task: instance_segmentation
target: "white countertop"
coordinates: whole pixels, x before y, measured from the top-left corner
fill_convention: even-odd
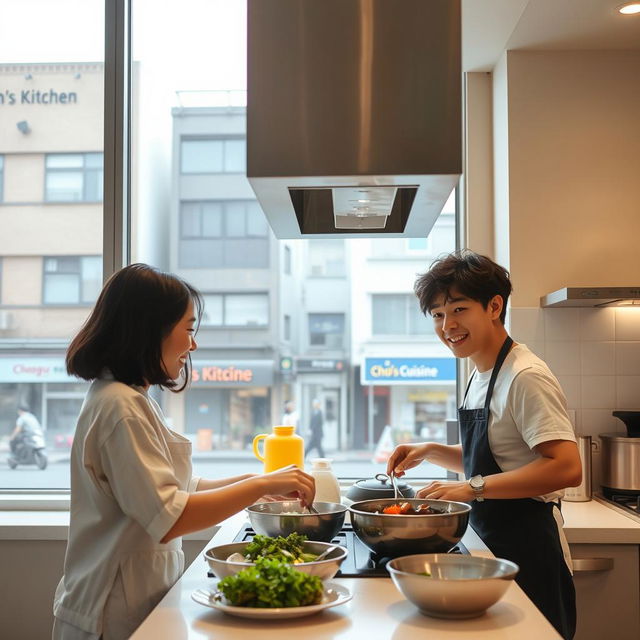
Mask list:
[[[463,634],[475,640],[490,639],[546,640],[561,638],[514,581],[500,601],[480,617],[468,620],[443,620],[424,616],[398,592],[389,578],[343,578],[335,581],[349,589],[354,598],[348,603],[309,617],[292,620],[277,620],[261,621],[236,618],[198,604],[191,599],[191,594],[195,589],[211,587],[212,580],[206,576],[207,565],[200,557],[186,571],[184,575],[134,634],[132,640],[155,640],[162,639],[181,640],[241,638],[250,633],[258,633],[261,640],[299,638],[303,633],[306,638],[321,639],[361,640],[361,638],[403,640],[423,634],[431,640],[460,638]],[[239,514],[224,522],[211,543],[217,545],[232,541],[245,520],[244,514]],[[463,538],[463,542],[473,555],[491,555],[470,527]]]

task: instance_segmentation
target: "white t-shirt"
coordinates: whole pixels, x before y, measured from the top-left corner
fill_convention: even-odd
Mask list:
[[[567,413],[565,396],[558,382],[545,363],[522,344],[517,344],[508,354],[498,374],[491,401],[488,434],[490,449],[501,471],[508,471],[522,467],[540,457],[533,449],[536,445],[553,440],[567,440],[576,442],[574,430]],[[465,409],[483,408],[492,370],[484,372],[475,371],[465,403]],[[561,490],[538,497],[544,501],[556,500],[565,494]]]
[[[191,476],[191,443],[187,438],[170,430],[165,423],[160,408],[142,388],[130,386],[108,379],[99,379],[91,384],[78,419],[71,456],[71,517],[63,577],[57,588],[54,603],[54,616],[91,633],[128,637],[180,576],[184,568],[184,558],[179,537],[166,544],[159,543],[183,512],[189,493],[194,492],[199,479]]]

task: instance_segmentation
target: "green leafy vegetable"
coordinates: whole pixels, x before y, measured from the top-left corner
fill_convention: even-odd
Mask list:
[[[249,561],[253,562],[260,558],[266,557],[290,563],[312,562],[317,558],[317,554],[304,553],[304,544],[307,540],[306,536],[295,533],[288,534],[286,538],[279,536],[275,538],[258,534],[254,536],[253,540],[247,546],[244,551],[245,558]]]
[[[218,588],[232,605],[238,606],[264,608],[273,608],[306,606],[320,603],[323,595],[323,588],[321,579],[317,576],[313,576],[296,570],[290,565],[275,559],[263,558],[257,558],[254,566],[245,569],[232,576],[227,576],[218,583]]]

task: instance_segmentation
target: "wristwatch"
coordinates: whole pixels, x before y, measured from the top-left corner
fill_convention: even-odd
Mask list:
[[[484,500],[483,494],[485,486],[485,482],[484,478],[480,475],[476,475],[471,477],[468,482],[474,493],[474,499],[479,502]]]

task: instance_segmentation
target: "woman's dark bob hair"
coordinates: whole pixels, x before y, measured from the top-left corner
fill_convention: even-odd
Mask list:
[[[176,391],[184,390],[190,378],[191,362],[189,355],[184,372],[184,383],[178,389],[178,383],[170,379],[162,363],[162,342],[186,313],[190,301],[193,301],[195,315],[198,325],[203,307],[202,297],[196,289],[175,275],[165,273],[145,264],[131,264],[113,274],[105,284],[89,317],[68,348],[66,358],[67,373],[88,380],[97,379],[107,368],[116,380],[129,385],[157,385]]]
[[[470,299],[481,303],[485,310],[493,296],[500,295],[503,301],[503,308],[499,319],[504,326],[507,302],[512,290],[512,287],[508,271],[485,256],[480,255],[468,250],[463,250],[452,253],[433,262],[427,272],[417,278],[414,288],[422,313],[427,315],[436,298],[441,295],[448,299],[452,290]]]

